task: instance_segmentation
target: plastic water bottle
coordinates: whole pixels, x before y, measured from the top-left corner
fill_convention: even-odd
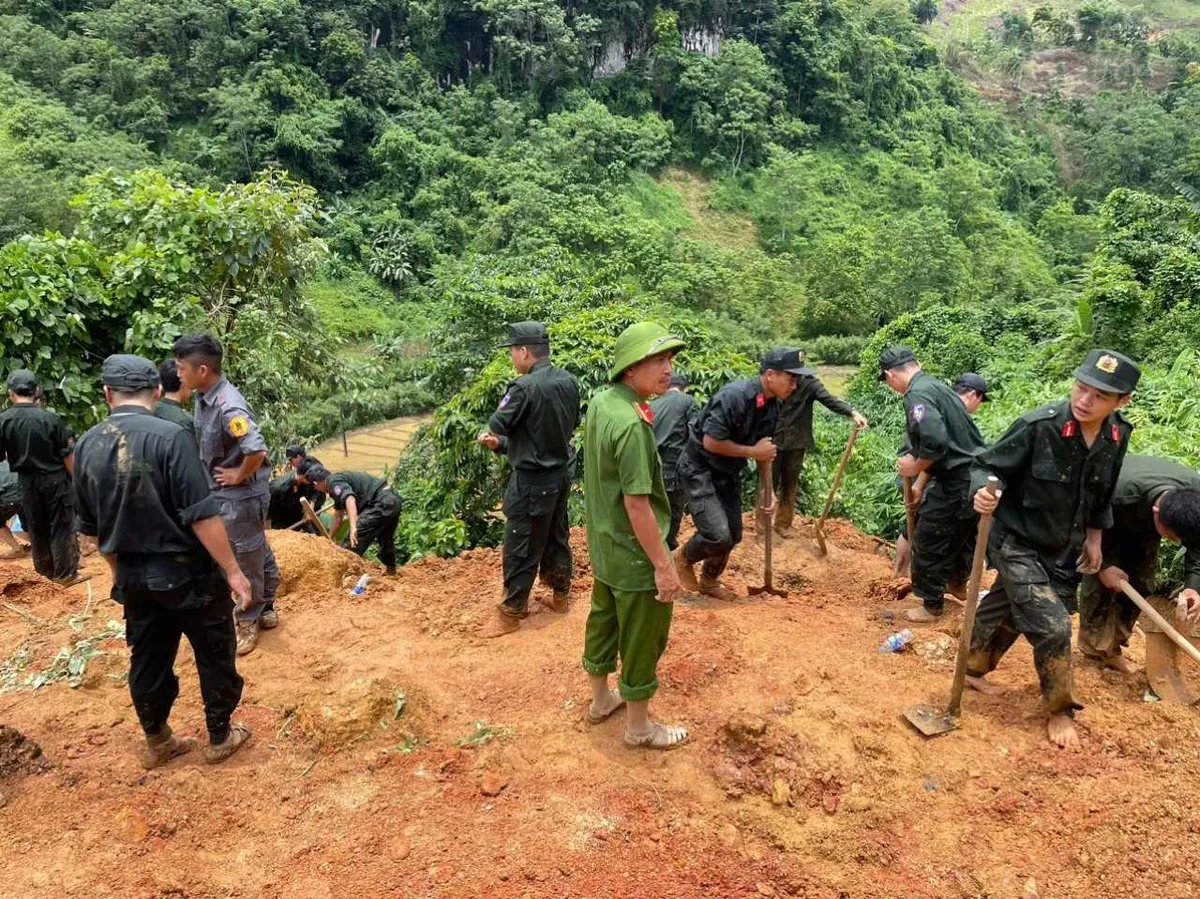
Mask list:
[[[357,582],[350,592],[351,595],[360,596],[364,594],[370,579],[369,574],[363,574]]]
[[[902,651],[908,644],[912,642],[913,635],[910,629],[905,629],[897,633],[893,634],[886,638],[879,648],[879,652],[885,652],[894,653]]]

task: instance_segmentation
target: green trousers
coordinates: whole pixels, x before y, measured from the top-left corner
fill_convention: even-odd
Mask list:
[[[617,670],[619,656],[621,669],[618,687],[621,697],[627,701],[649,700],[659,687],[656,672],[657,665],[667,645],[674,604],[658,602],[655,591],[631,592],[616,590],[597,580],[593,585],[592,602],[585,632],[585,642],[582,666],[590,675],[605,676]]]

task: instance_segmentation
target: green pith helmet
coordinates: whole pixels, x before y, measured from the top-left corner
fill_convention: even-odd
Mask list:
[[[662,326],[656,322],[646,321],[630,325],[619,336],[615,342],[613,364],[609,374],[609,381],[618,381],[626,369],[647,358],[665,351],[679,349],[685,346],[685,341],[672,335]]]

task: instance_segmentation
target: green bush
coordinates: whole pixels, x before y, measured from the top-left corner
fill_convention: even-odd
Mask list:
[[[857,365],[868,340],[867,336],[853,335],[827,335],[814,337],[801,342],[806,352],[808,362],[829,365]]]

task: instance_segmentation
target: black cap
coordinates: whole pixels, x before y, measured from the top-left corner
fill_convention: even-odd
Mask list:
[[[307,455],[305,449],[302,445],[291,445],[286,448],[285,453],[286,459],[290,460],[294,458]]]
[[[535,321],[524,321],[509,325],[509,338],[498,346],[504,347],[538,345],[549,345],[549,339],[546,327],[543,323]]]
[[[680,373],[675,373],[670,376],[669,383],[669,387],[674,388],[684,388],[688,386],[688,380],[686,376]]]
[[[980,394],[984,402],[988,400],[987,393],[988,389],[986,381],[981,375],[973,372],[968,372],[960,375],[953,384],[953,388],[957,390],[961,389],[974,391]]]
[[[901,345],[894,345],[883,350],[880,356],[880,368],[879,381],[885,380],[885,373],[892,369],[917,362],[916,356],[909,347]]]
[[[804,365],[804,359],[802,351],[794,347],[776,347],[767,351],[761,359],[760,371],[774,370],[787,372],[796,375],[815,375],[815,370]]]
[[[159,378],[157,366],[150,360],[140,356],[127,354],[114,354],[106,358],[102,366],[101,377],[102,383],[106,386],[123,390],[141,390],[158,386]]]
[[[36,377],[32,371],[25,369],[19,369],[12,372],[7,379],[7,389],[11,392],[21,395],[33,395],[37,389],[37,381]]]
[[[1128,357],[1115,351],[1103,349],[1093,349],[1088,355],[1083,364],[1074,371],[1074,376],[1077,380],[1103,391],[1120,394],[1129,394],[1133,392],[1140,378],[1141,373],[1139,367]]]
[[[331,475],[327,469],[318,464],[314,464],[308,466],[299,472],[308,480],[312,482],[327,481]]]

